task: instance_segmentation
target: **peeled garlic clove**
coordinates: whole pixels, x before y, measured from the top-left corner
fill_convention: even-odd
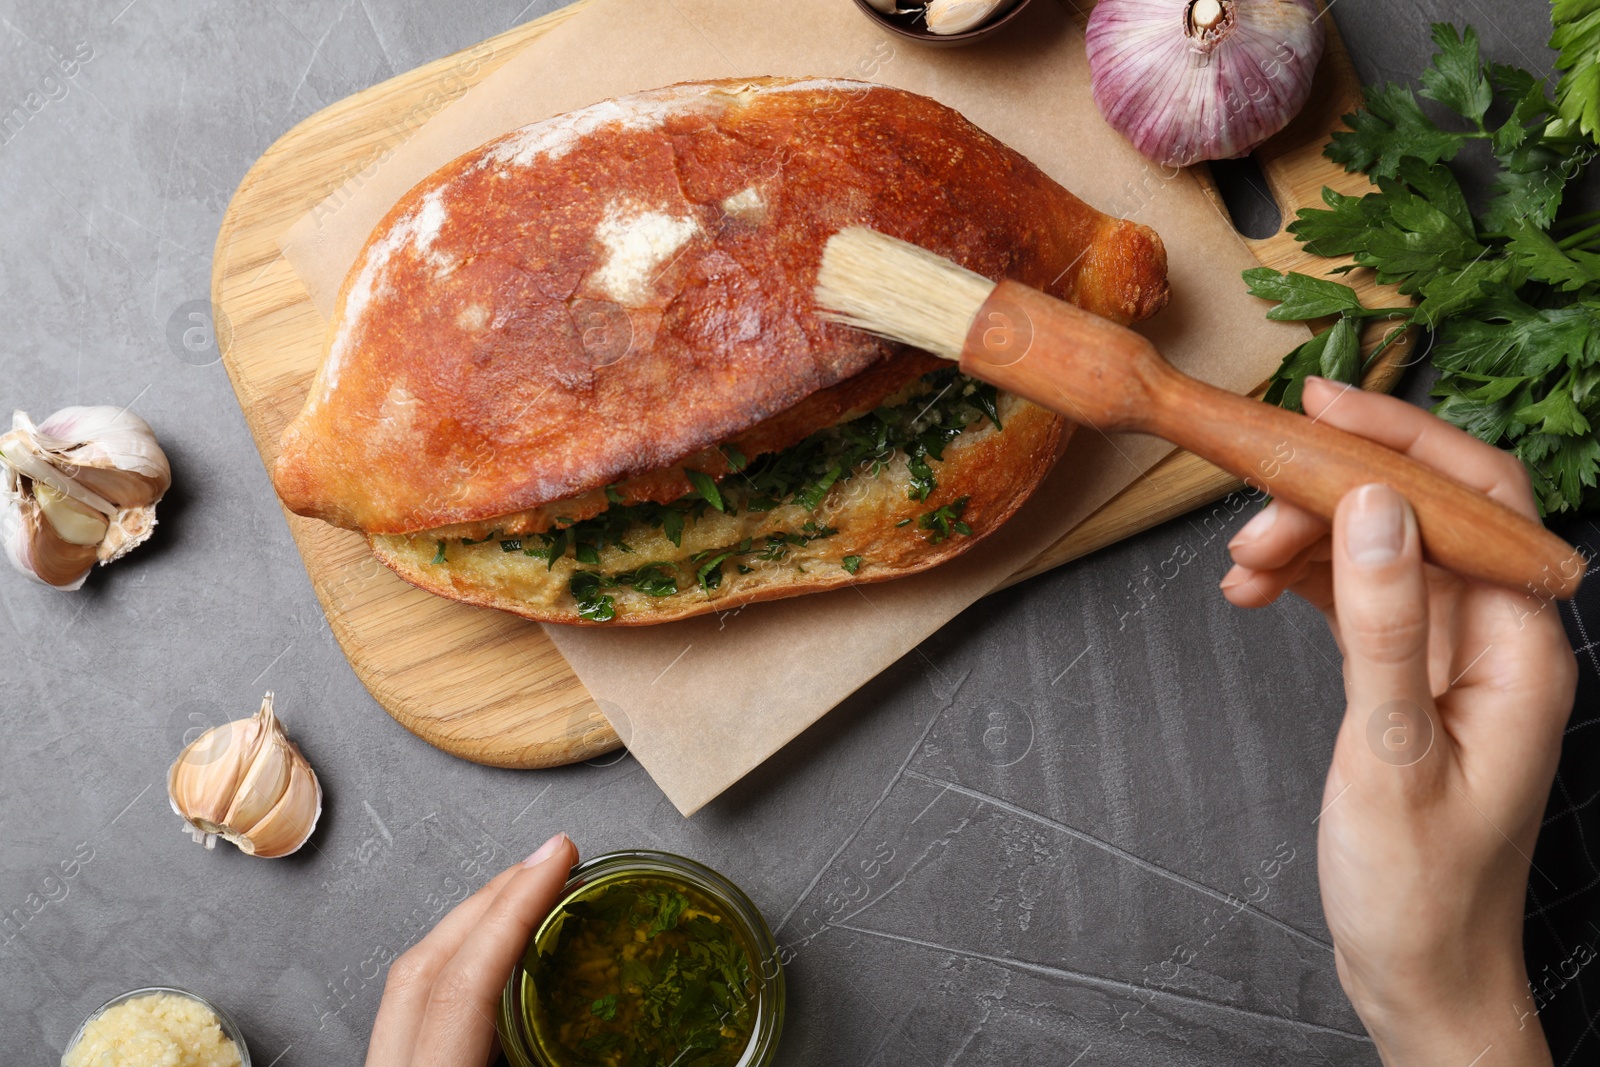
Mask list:
[[[926,9],[926,24],[930,32],[941,35],[957,34],[973,29],[981,25],[1010,5],[1011,0],[929,0]]]
[[[867,3],[875,10],[884,14],[893,14],[896,9],[896,0],[867,0]]]
[[[256,716],[209,730],[182,752],[169,771],[169,796],[174,811],[187,820],[192,837],[210,849],[219,835],[249,854],[272,859],[296,851],[311,836],[321,811],[321,790],[312,767],[285,733],[273,712],[273,694],[269,692]]]
[[[65,495],[43,483],[34,483],[34,496],[42,512],[59,537],[72,545],[95,547],[104,540],[109,528],[108,520],[100,512]]]

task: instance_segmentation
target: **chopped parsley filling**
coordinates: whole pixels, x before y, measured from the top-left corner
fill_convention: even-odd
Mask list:
[[[564,522],[548,532],[504,539],[497,530],[481,541],[461,540],[463,546],[498,541],[502,551],[544,560],[548,569],[569,555],[582,567],[600,567],[602,550],[634,551],[624,538],[632,531],[658,529],[675,546],[681,546],[684,531],[710,510],[729,515],[762,514],[790,504],[814,513],[835,485],[862,474],[875,477],[898,456],[905,456],[910,477],[906,495],[913,501],[926,501],[939,485],[935,464],[943,460],[946,447],[962,433],[986,420],[1001,430],[997,389],[948,367],[923,376],[919,394],[838,425],[821,429],[791,447],[749,459],[731,445],[721,446],[732,473],[720,483],[704,471],[686,470],[692,490],[671,503],[625,503],[614,487],[606,489],[611,506],[591,519]],[[568,583],[582,619],[603,623],[616,617],[614,592],[629,587],[657,598],[697,585],[707,594],[721,586],[724,566],[732,562],[744,574],[753,570],[744,561],[781,561],[793,549],[836,534],[837,529],[809,520],[796,532],[775,531],[691,555],[686,562],[654,561],[628,571],[575,570]],[[960,518],[968,499],[964,497],[922,516],[918,523],[932,545],[971,530]],[[862,557],[847,556],[840,563],[850,575],[858,572]],[[444,541],[433,563],[444,562]]]

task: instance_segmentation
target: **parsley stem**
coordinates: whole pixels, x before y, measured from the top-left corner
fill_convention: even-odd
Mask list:
[[[1363,364],[1362,370],[1364,375],[1375,364],[1384,351],[1399,339],[1413,323],[1408,321],[1389,332],[1366,359]],[[1412,309],[1407,309],[1408,313]]]
[[[1414,307],[1405,307],[1377,308],[1365,308],[1349,312],[1349,314],[1363,318],[1390,317],[1390,318],[1408,316],[1414,311]]]
[[[1600,220],[1600,211],[1590,211],[1558,219],[1551,223],[1551,228],[1563,228],[1572,225]]]
[[[1582,245],[1600,235],[1600,224],[1596,224],[1570,235],[1559,242],[1558,247],[1563,250],[1571,249]]]

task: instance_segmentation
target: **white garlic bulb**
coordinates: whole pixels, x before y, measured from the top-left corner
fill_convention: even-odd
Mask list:
[[[988,21],[1010,5],[1013,0],[928,0],[925,17],[927,27],[933,34],[946,35],[961,33],[974,29]]]
[[[22,411],[14,412],[12,430],[0,437],[0,531],[12,566],[40,582],[67,590],[79,589],[95,563],[110,563],[146,540],[156,524],[155,507],[171,485],[170,466],[148,423],[125,409],[99,406],[64,408],[37,425]]]
[[[322,794],[317,776],[296,745],[289,740],[273,711],[273,693],[268,692],[257,715],[208,730],[182,751],[169,770],[169,797],[173,811],[185,819],[192,839],[210,849],[219,835],[254,857],[279,858],[296,852],[310,837],[321,814]]]

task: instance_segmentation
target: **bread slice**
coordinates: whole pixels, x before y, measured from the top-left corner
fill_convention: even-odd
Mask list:
[[[408,582],[440,595],[545,622],[635,625],[665,622],[756,602],[914,574],[956,556],[1000,526],[1027,498],[1055,462],[1063,431],[1063,420],[1028,402],[959,377],[953,369],[926,376],[875,412],[820,432],[796,447],[813,453],[808,465],[790,448],[723,477],[717,488],[721,511],[695,492],[676,502],[685,521],[676,542],[651,510],[620,506],[610,529],[603,518],[573,525],[574,536],[443,538],[440,531],[369,538],[376,555]],[[823,492],[814,492],[832,469],[826,448],[873,432],[896,412],[909,431],[888,436],[910,441],[910,447],[879,449],[840,473]],[[810,477],[782,480],[799,488],[769,510],[750,510],[772,483],[771,470],[809,466]],[[929,423],[947,428],[939,459],[925,453]],[[911,457],[916,453],[927,466],[919,483]],[[1000,424],[981,412],[990,405]]]

